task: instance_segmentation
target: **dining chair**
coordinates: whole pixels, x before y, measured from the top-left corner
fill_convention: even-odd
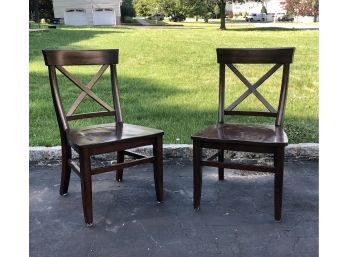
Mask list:
[[[133,166],[146,163],[153,163],[155,188],[157,201],[161,202],[163,198],[163,147],[162,138],[164,134],[162,130],[124,123],[121,110],[120,95],[116,69],[119,53],[118,49],[92,50],[48,50],[42,50],[45,62],[48,67],[49,79],[54,108],[56,113],[60,134],[62,157],[62,165],[60,189],[60,195],[66,195],[68,191],[71,169],[80,177],[84,219],[87,226],[93,226],[92,191],[92,175],[100,174],[106,172],[116,172],[116,180],[121,182],[123,178],[123,169]],[[63,108],[68,105],[61,95],[62,82],[65,77],[70,81],[68,86],[75,85],[79,89],[76,100],[72,102],[70,108]],[[117,152],[117,164],[103,167],[93,167],[90,157],[110,152]],[[92,89],[96,83],[106,81],[100,79],[103,74],[107,77],[110,73],[110,82],[101,83],[110,97],[109,102],[102,100]],[[105,115],[111,117],[112,123],[95,122],[94,125],[72,127],[70,122],[101,117],[106,118]],[[92,65],[98,71],[87,84],[82,83],[75,74],[88,74],[88,68]],[[153,156],[146,156],[128,150],[147,145],[153,145]],[[83,102],[88,99],[100,107],[98,111],[82,110],[77,111]],[[79,164],[72,159],[72,148],[78,155]],[[77,69],[77,71],[71,72],[71,69]],[[57,70],[63,75],[58,75]],[[64,98],[70,95],[64,94]]]
[[[218,122],[214,125],[197,132],[192,135],[193,145],[193,175],[194,197],[193,201],[194,209],[200,209],[202,184],[202,167],[206,166],[217,167],[219,180],[224,180],[224,168],[243,170],[267,172],[274,173],[274,216],[277,221],[281,220],[284,163],[284,154],[285,148],[288,143],[288,139],[283,127],[289,76],[290,63],[292,63],[295,48],[217,48],[217,62],[219,65],[219,93]],[[259,153],[264,153],[273,154],[273,165],[258,165],[242,162],[228,161],[225,157],[225,150]],[[225,107],[225,101],[226,67],[233,72],[240,81],[246,86],[246,90],[234,101],[227,107]],[[277,71],[282,67],[282,70],[278,85],[279,99],[277,108],[273,107],[271,103],[265,99],[258,88]],[[229,123],[224,121],[226,115],[237,116],[235,115],[268,117],[275,121],[271,124],[240,122]],[[254,66],[249,64],[264,66],[269,70],[259,79],[253,85],[245,76],[241,71],[242,68],[255,70]],[[244,107],[240,109],[240,105],[249,95],[254,95],[258,101],[262,102],[263,110],[256,110]],[[202,149],[214,149],[213,154],[207,158],[203,159]]]

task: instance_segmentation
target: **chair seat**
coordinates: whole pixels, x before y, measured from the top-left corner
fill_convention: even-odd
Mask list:
[[[260,145],[276,146],[288,144],[288,139],[286,134],[282,128],[274,125],[250,124],[218,124],[203,130],[192,135],[193,140],[210,142],[233,143],[239,144]]]
[[[139,139],[150,138],[160,135],[165,133],[161,130],[155,129],[136,125],[128,124],[122,124],[124,125],[116,128],[116,123],[110,123],[106,124],[102,124],[84,127],[82,128],[70,129],[68,133],[68,138],[71,146],[79,148],[87,148],[110,144],[114,144],[116,142],[122,142]]]

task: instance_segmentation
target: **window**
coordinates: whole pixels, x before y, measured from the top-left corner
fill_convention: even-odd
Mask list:
[[[107,13],[107,11],[112,12],[113,12],[113,9],[111,8],[96,8],[95,11],[98,12],[106,11]]]
[[[66,12],[85,12],[85,9],[67,9]]]

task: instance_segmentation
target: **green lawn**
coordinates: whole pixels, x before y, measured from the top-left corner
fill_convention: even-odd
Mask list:
[[[30,146],[40,145],[51,146],[60,144],[59,133],[51,99],[47,70],[42,58],[41,49],[48,48],[86,49],[113,48],[120,49],[118,72],[121,94],[121,104],[125,122],[158,128],[165,131],[164,143],[191,143],[190,135],[194,132],[215,123],[217,119],[218,89],[218,68],[215,48],[220,47],[276,47],[295,46],[296,50],[291,72],[286,113],[285,128],[288,134],[290,143],[311,142],[318,142],[318,31],[307,31],[265,28],[241,27],[229,24],[227,31],[220,31],[217,25],[213,26],[175,28],[167,27],[145,28],[141,27],[123,28],[109,28],[105,27],[83,28],[62,27],[43,33],[30,33],[29,68],[30,96]],[[259,90],[276,106],[276,93],[272,79],[268,84],[262,85]],[[236,86],[227,85],[228,98],[226,104],[242,93],[247,88],[240,83]],[[104,99],[109,97],[106,93],[108,77],[95,86],[96,93]],[[266,71],[257,66],[244,73],[253,82]],[[83,82],[88,82],[95,69],[88,67],[88,71],[73,70]],[[67,92],[63,86],[61,94],[74,97],[80,92],[73,86]],[[250,97],[247,106],[260,106],[254,98]],[[81,110],[91,109],[90,102],[86,101]],[[230,83],[236,80],[230,71],[227,78]],[[227,120],[236,119],[245,122],[245,118],[234,117]],[[255,122],[259,120],[254,118],[247,121]],[[275,78],[279,78],[279,74],[275,74]]]

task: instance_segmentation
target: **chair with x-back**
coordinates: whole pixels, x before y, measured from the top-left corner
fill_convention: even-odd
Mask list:
[[[60,131],[62,151],[62,166],[60,190],[60,195],[67,195],[71,171],[72,170],[80,177],[83,208],[85,222],[89,226],[93,224],[92,194],[92,175],[113,171],[116,172],[116,180],[121,182],[123,177],[123,169],[132,166],[150,162],[154,167],[154,176],[156,196],[158,201],[163,201],[163,146],[162,141],[163,131],[155,129],[124,123],[122,117],[116,67],[118,63],[118,49],[109,49],[105,50],[42,50],[48,70],[52,97]],[[66,113],[64,106],[67,105],[60,93],[60,81],[65,77],[81,91]],[[111,79],[108,88],[112,104],[110,105],[99,97],[92,89],[109,67]],[[91,156],[117,151],[117,164],[109,166],[97,167],[91,165]],[[94,67],[100,67],[98,71],[89,82],[85,85],[74,75],[70,72],[66,66],[77,66],[78,72],[83,74],[90,65]],[[81,127],[74,127],[70,126],[71,121],[100,117],[111,116],[113,123],[104,123]],[[100,106],[97,112],[86,110],[75,112],[87,96]],[[153,145],[153,156],[146,156],[127,150],[148,145]],[[72,147],[79,156],[79,166],[72,158]],[[58,78],[57,69],[64,75]],[[125,159],[125,155],[131,157]]]
[[[194,206],[195,210],[200,208],[202,181],[202,167],[207,166],[218,167],[219,180],[224,180],[224,168],[267,172],[271,172],[275,174],[274,186],[274,204],[275,218],[278,222],[281,218],[284,160],[284,155],[285,147],[288,143],[287,136],[282,127],[284,118],[284,113],[287,93],[290,63],[292,63],[293,56],[295,48],[258,48],[250,49],[228,48],[217,48],[217,61],[219,64],[219,96],[218,119],[217,124],[203,130],[192,135],[193,145]],[[257,165],[225,160],[225,150],[260,153],[268,153],[273,154],[273,165]],[[257,89],[283,65],[279,94],[278,108],[274,108],[262,95]],[[228,67],[248,89],[230,105],[225,109],[225,68]],[[239,115],[273,117],[275,119],[275,123],[271,125],[265,124],[231,123],[224,123],[224,115]],[[256,83],[252,84],[247,79],[240,71],[239,65],[245,66],[244,64],[268,65],[273,65]],[[267,111],[242,110],[235,109],[252,93],[263,104]],[[218,152],[203,160],[202,149],[214,149]]]

